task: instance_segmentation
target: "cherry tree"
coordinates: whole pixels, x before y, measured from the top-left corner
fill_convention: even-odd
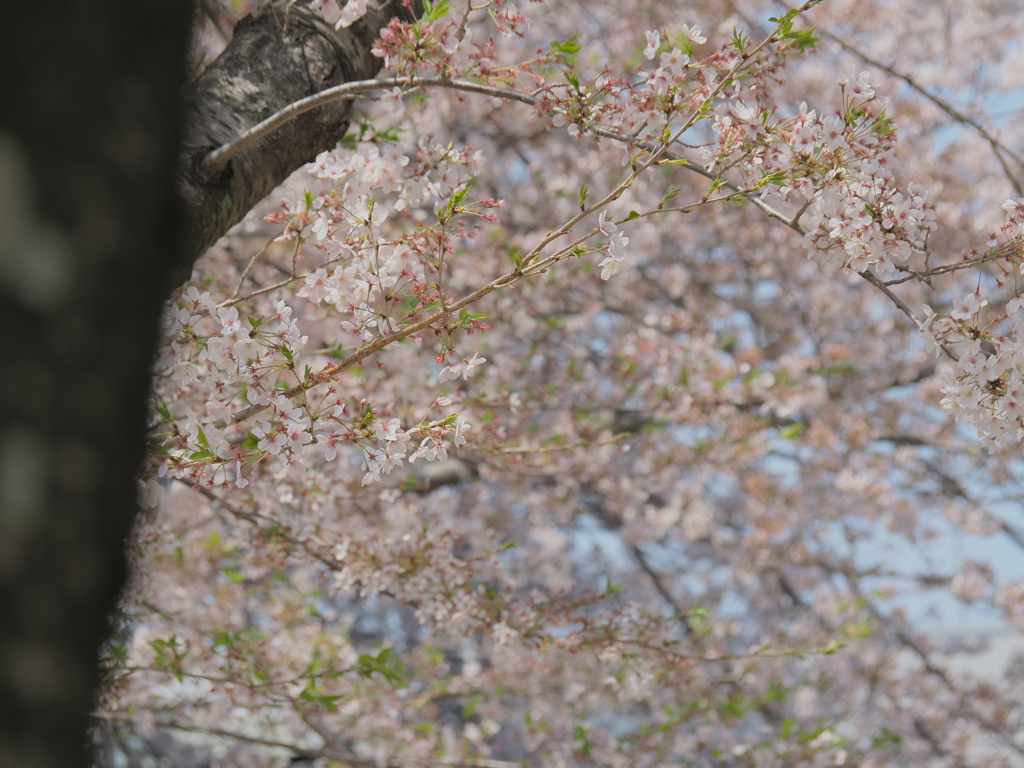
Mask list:
[[[456,0],[393,9],[356,2],[273,3],[239,24],[229,45],[227,11],[212,5],[197,35],[184,193],[195,271],[168,303],[152,392],[151,457],[142,481],[144,511],[130,542],[134,571],[105,654],[106,681],[96,716],[97,761],[283,765],[292,755],[331,765],[510,767],[514,765],[1013,765],[1024,755],[1017,655],[995,677],[961,671],[953,657],[983,650],[982,637],[952,641],[923,633],[924,616],[956,612],[1018,633],[1024,613],[1024,583],[980,544],[1024,546],[1010,513],[1020,505],[1024,398],[1020,275],[1024,216],[1020,143],[995,116],[1019,97],[1022,14],[1001,3],[718,3],[514,3]],[[250,44],[316,49],[315,33],[355,44],[359,25],[374,32],[349,72],[299,62],[310,78],[241,55]],[[210,121],[208,102],[225,86],[241,100]],[[949,557],[950,538],[972,545],[970,556]],[[267,82],[231,76],[241,60]],[[327,128],[355,116],[340,143]]]

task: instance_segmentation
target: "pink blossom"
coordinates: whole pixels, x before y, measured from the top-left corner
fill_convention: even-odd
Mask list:
[[[661,33],[656,30],[644,32],[647,41],[647,45],[644,50],[644,54],[647,59],[650,60],[654,58],[661,43]]]
[[[262,428],[255,428],[252,433],[259,438],[258,449],[277,455],[288,442],[289,437],[285,432],[278,429],[267,430]]]
[[[979,298],[981,297],[976,293],[966,295],[958,304],[956,308],[951,314],[954,319],[967,320],[977,315],[981,308],[987,305],[989,301]]]

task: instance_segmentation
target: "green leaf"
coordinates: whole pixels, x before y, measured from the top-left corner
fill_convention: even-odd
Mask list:
[[[469,187],[465,186],[457,190],[452,194],[443,210],[439,209],[437,215],[439,222],[443,224],[447,223],[455,213],[461,212],[460,207],[468,195]]]
[[[813,35],[814,27],[804,30],[797,30],[786,33],[785,37],[792,42],[794,48],[799,51],[803,51],[807,49],[812,48],[817,45],[820,39]]]
[[[461,324],[466,325],[470,324],[473,321],[485,319],[489,317],[487,314],[481,313],[470,313],[464,308],[459,311],[459,320]]]
[[[474,693],[468,697],[463,706],[463,717],[468,719],[473,716],[479,704],[483,702],[485,698],[483,694],[479,693]]]
[[[780,430],[780,436],[789,440],[796,440],[806,431],[807,425],[803,422],[797,422],[787,426]]]
[[[177,637],[173,635],[168,639],[157,639],[148,643],[156,655],[154,666],[165,667],[173,672],[180,683],[183,678],[181,671],[181,662],[189,655],[189,651]]]
[[[151,438],[148,449],[152,455],[170,456],[169,450],[162,445],[155,442]]]
[[[127,646],[123,644],[117,644],[112,642],[108,642],[108,651],[115,660],[120,663],[123,663],[127,657]]]
[[[762,171],[757,181],[754,186],[754,189],[759,189],[769,184],[781,187],[787,186],[787,177],[785,171],[774,171],[772,172]]]
[[[881,748],[893,744],[898,744],[902,743],[902,738],[899,734],[892,731],[887,726],[882,726],[881,731],[876,735],[872,737],[871,747],[875,749]]]
[[[857,640],[863,640],[869,637],[874,633],[875,627],[875,623],[870,617],[866,617],[858,621],[849,623],[842,628],[843,633],[847,636]]]
[[[746,56],[746,47],[749,41],[746,35],[738,28],[734,28],[731,40],[733,46],[741,56]]]
[[[632,220],[640,217],[640,214],[635,210],[630,210],[625,220]]]
[[[462,187],[455,191],[449,201],[449,210],[453,210],[462,204],[465,200],[468,194],[469,188],[468,187]]]
[[[429,0],[425,0],[424,5],[424,11],[420,18],[420,23],[428,25],[432,24],[448,15],[450,8],[448,0],[437,0],[434,3]]]
[[[576,42],[579,37],[579,33],[563,42],[550,42],[548,51],[558,53],[565,54],[569,56],[576,54],[581,50],[581,46]]]
[[[355,150],[357,146],[357,142],[359,138],[358,132],[349,131],[339,140],[338,144],[342,147],[351,150]]]
[[[369,653],[360,655],[357,663],[356,669],[361,676],[369,678],[375,673],[382,675],[392,686],[400,686],[405,684],[401,673],[404,671],[404,666],[400,660],[392,654],[392,649],[384,648],[375,656]]]
[[[375,143],[395,143],[400,139],[401,129],[395,125],[377,133],[373,137]]]
[[[603,596],[609,596],[613,594],[624,592],[624,588],[622,584],[613,582],[610,577],[606,577],[606,583],[603,592]]]
[[[574,726],[574,741],[580,742],[580,752],[585,757],[591,753],[592,747],[586,728],[582,725],[578,724]]]

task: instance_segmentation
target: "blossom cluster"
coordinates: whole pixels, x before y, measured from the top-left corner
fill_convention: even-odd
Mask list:
[[[327,382],[334,370],[328,362],[318,373],[302,362],[307,341],[291,306],[279,299],[271,314],[241,314],[242,300],[215,302],[210,294],[191,287],[173,301],[165,317],[166,344],[156,370],[161,382],[155,396],[163,423],[157,430],[160,447],[155,456],[160,475],[170,474],[190,481],[247,486],[249,475],[271,456],[293,464],[335,460],[339,445],[350,442],[360,448],[364,484],[377,481],[407,460],[447,458],[446,441],[457,447],[465,442],[468,421],[456,414],[400,428],[398,419],[383,420],[364,400],[355,411]],[[331,350],[337,356],[345,345],[357,346],[396,332],[442,301],[439,280],[455,237],[473,237],[473,226],[464,227],[458,216],[464,209],[485,222],[494,218],[486,211],[500,204],[492,200],[443,212],[455,195],[465,198],[465,186],[483,162],[479,152],[442,145],[423,137],[408,155],[391,146],[365,142],[353,153],[323,152],[308,170],[325,188],[268,216],[268,221],[284,226],[279,241],[314,245],[322,265],[296,275],[300,286],[294,294],[307,300],[313,311],[336,318]],[[478,356],[443,367],[440,383],[460,375],[467,379],[485,359]],[[204,415],[177,419],[169,410],[203,397]],[[462,325],[470,331],[482,325],[478,319],[468,317]],[[439,356],[442,361],[454,351],[450,338]],[[433,201],[445,224],[427,212]],[[448,398],[438,398],[433,405],[450,404]]]
[[[986,310],[990,303],[980,286],[956,302],[948,313],[938,313],[926,306],[928,335],[949,358],[940,371],[944,383],[942,406],[957,417],[975,427],[979,436],[993,447],[1001,443],[1020,442],[1024,437],[1024,319],[1021,315],[1024,297],[1018,293],[1004,303],[1002,312]],[[961,264],[965,267],[987,265],[1000,276],[991,289],[995,292],[1020,269],[1024,247],[1024,199],[1008,199],[1003,206],[1005,214],[1003,225],[988,240],[988,250],[981,254],[975,251],[963,254]]]
[[[337,29],[348,27],[364,16],[367,10],[367,0],[310,0],[309,8],[323,16],[326,21],[335,25]]]
[[[291,373],[292,383],[304,381],[297,373],[298,357],[307,338],[300,335],[290,308],[279,301],[277,314],[270,318],[249,318],[249,330],[242,327],[235,307],[216,308],[208,295],[191,287],[184,296],[188,304],[167,315],[166,332],[170,340],[157,372],[167,375],[168,389],[158,388],[158,395],[170,399],[175,388],[207,389],[206,416],[177,422],[166,405],[157,406],[165,422],[156,429],[161,446],[154,456],[160,476],[170,475],[196,483],[203,482],[246,487],[250,472],[269,456],[300,463],[334,461],[342,444],[353,443],[362,451],[363,484],[376,481],[407,460],[446,460],[448,439],[455,448],[464,444],[469,425],[465,417],[457,414],[403,428],[398,418],[380,419],[363,399],[356,411],[330,387],[304,390],[302,398],[292,399],[279,377]],[[254,411],[245,422],[235,422],[235,414],[244,407]],[[450,398],[439,397],[433,405],[450,406]],[[203,325],[215,327],[214,315],[221,327],[204,334]]]
[[[1024,435],[1024,344],[1006,342],[994,344],[985,340],[962,337],[957,342],[947,333],[946,344],[954,344],[959,359],[943,366],[942,376],[945,383],[941,405],[976,428],[980,437],[995,442],[1019,442]],[[1019,322],[1013,333],[1016,338],[1023,329]]]
[[[832,255],[842,267],[859,272],[870,269],[880,276],[923,265],[929,235],[935,228],[935,212],[926,191],[914,182],[902,187],[896,178],[896,133],[869,72],[862,72],[854,82],[840,81],[844,106],[828,117],[802,103],[795,118],[775,119],[773,106],[763,101],[764,88],[752,92],[753,105],[737,99],[723,106],[714,117],[717,149],[708,151],[710,170],[745,169],[741,189],[760,190],[763,197],[781,199],[797,207],[801,214],[805,246],[811,256],[821,253]]]

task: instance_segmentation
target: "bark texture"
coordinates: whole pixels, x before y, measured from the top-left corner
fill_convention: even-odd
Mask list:
[[[301,5],[270,10],[239,22],[229,48],[188,88],[186,129],[178,189],[186,210],[185,249],[175,277],[179,283],[188,277],[196,259],[284,179],[323,150],[333,147],[348,128],[352,102],[340,102],[301,115],[232,159],[226,170],[214,178],[204,178],[197,166],[211,150],[238,137],[244,131],[295,101],[333,86],[374,77],[382,67],[382,60],[371,53],[372,42],[395,15],[410,21],[422,11],[421,3],[402,4],[399,0],[390,0],[349,28],[338,31]]]
[[[0,416],[0,767],[43,768],[87,765],[86,730],[98,680],[97,649],[108,630],[106,618],[124,578],[123,546],[136,505],[136,476],[143,458],[149,376],[164,293],[178,255],[175,181],[184,69],[191,9],[183,0],[71,0],[58,5],[24,2],[6,4],[0,28]]]

